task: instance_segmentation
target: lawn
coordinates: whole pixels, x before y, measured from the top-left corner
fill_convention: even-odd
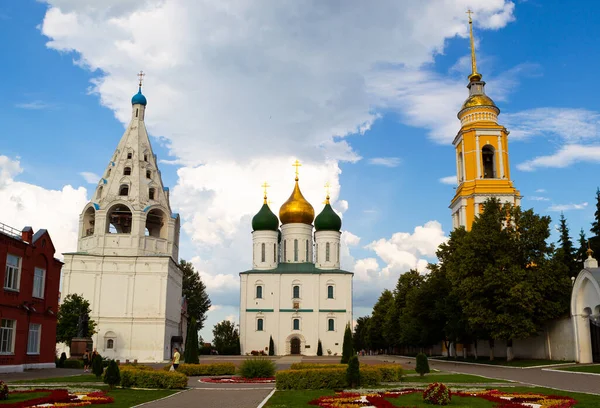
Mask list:
[[[169,396],[180,391],[170,390],[144,390],[122,389],[115,389],[107,393],[108,395],[114,398],[114,403],[107,405],[107,407],[114,408],[129,408],[139,404],[151,401]]]
[[[561,368],[557,368],[558,370],[565,371],[577,372],[588,373],[595,373],[600,374],[600,365],[583,365],[585,366],[580,366]]]
[[[66,383],[70,384],[89,383],[102,383],[103,381],[102,377],[98,378],[92,374],[83,374],[79,375],[72,375],[63,377],[45,378],[29,380],[22,380],[11,382],[17,384],[39,384]]]
[[[471,357],[466,359],[459,357],[435,357],[429,359],[432,361],[436,360],[454,362],[465,362],[489,365],[495,365],[517,367],[529,367],[572,363],[571,361],[565,361],[529,359],[515,359],[509,362],[502,358],[496,358],[491,362],[488,357],[480,357],[477,359]]]
[[[423,377],[417,376],[407,376],[402,378],[403,382],[428,383],[438,382],[449,383],[466,383],[464,384],[473,383],[509,383],[509,381],[488,378],[475,375],[461,374],[442,373],[440,374],[428,374]]]
[[[308,402],[320,397],[334,394],[333,390],[294,390],[292,391],[278,391],[274,393],[265,406],[265,408],[288,408],[309,407]]]
[[[0,400],[0,405],[7,404],[11,404],[37,398],[45,397],[49,395],[51,393],[47,392],[38,392],[34,393],[12,394],[9,393],[9,398],[6,400]]]

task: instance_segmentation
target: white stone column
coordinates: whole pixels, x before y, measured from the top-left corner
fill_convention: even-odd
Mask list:
[[[464,143],[464,139],[461,138],[462,156],[462,170],[463,180],[467,181],[466,180],[466,176],[465,153]]]

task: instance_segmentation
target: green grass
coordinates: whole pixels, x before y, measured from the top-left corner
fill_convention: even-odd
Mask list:
[[[580,366],[561,368],[557,368],[558,370],[565,371],[577,372],[588,373],[595,373],[600,374],[600,365],[586,365],[584,366]]]
[[[417,376],[413,376],[403,377],[403,382],[428,383],[436,382],[451,383],[463,383],[467,384],[476,383],[508,383],[508,381],[497,379],[493,379],[474,375],[464,374],[451,374],[444,373],[440,374],[428,374],[423,377]]]
[[[74,375],[62,377],[46,378],[37,379],[29,380],[22,380],[12,382],[18,384],[41,384],[66,383],[70,384],[89,383],[102,383],[103,381],[102,377],[98,378],[92,374],[82,374],[80,375]]]
[[[449,407],[462,408],[492,408],[498,404],[494,403],[481,398],[452,396],[451,403],[445,406]],[[422,393],[416,393],[402,396],[396,398],[386,398],[393,405],[399,407],[415,406],[422,407],[429,407],[433,406],[424,403]]]
[[[0,400],[0,405],[7,404],[12,404],[17,402],[21,402],[37,398],[44,397],[51,394],[48,392],[37,392],[35,393],[25,393],[19,394],[13,393],[9,393],[9,398],[6,400]]]
[[[477,359],[470,357],[466,359],[459,357],[436,357],[429,359],[433,361],[438,360],[453,362],[465,362],[489,365],[493,365],[517,367],[528,367],[560,364],[571,363],[571,361],[564,361],[533,359],[522,359],[524,360],[516,359],[508,362],[503,358],[496,358],[491,362],[488,357],[480,357]]]
[[[537,393],[549,395],[568,396],[577,400],[576,408],[595,408],[600,407],[600,396],[564,391],[556,390],[548,388],[536,387],[515,387],[513,388],[497,388],[498,390],[506,392],[517,393]]]
[[[290,391],[276,391],[266,404],[265,408],[288,408],[309,407],[308,402],[322,396],[331,395],[335,393],[331,390],[292,390]]]
[[[114,398],[114,403],[107,405],[107,407],[114,408],[129,408],[136,405],[147,402],[166,397],[179,391],[169,390],[143,390],[121,389],[115,389],[107,393],[108,395]]]

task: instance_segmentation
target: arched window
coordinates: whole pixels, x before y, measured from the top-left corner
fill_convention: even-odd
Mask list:
[[[147,162],[148,160],[148,154],[144,154],[144,161]]]
[[[307,239],[306,241],[306,247],[305,262],[309,262],[309,243]]]
[[[261,246],[261,262],[265,262],[265,243],[262,243]]]
[[[334,331],[335,329],[335,320],[333,318],[329,318],[331,319],[328,319],[328,331]]]
[[[489,146],[485,146],[482,150],[483,172],[483,178],[495,178],[496,176],[494,154],[494,149]]]
[[[148,212],[146,218],[146,222],[145,227],[147,231],[147,235],[153,237],[167,239],[167,225],[165,221],[165,217],[163,212],[159,209],[153,209]]]
[[[296,239],[294,239],[294,261],[297,262],[298,260],[298,240]]]
[[[288,241],[284,240],[284,258],[283,262],[287,262],[287,242]]]
[[[127,175],[131,175],[131,167],[125,167],[124,170],[123,174],[127,176]]]
[[[146,173],[146,177],[147,179],[151,179],[152,172],[149,170],[147,170]]]
[[[256,286],[256,298],[258,299],[262,299],[263,297],[263,287],[259,285],[260,286]]]
[[[274,244],[274,252],[273,250],[274,255],[274,259],[273,261],[274,263],[277,262],[276,255],[277,251],[276,250],[276,245],[274,242],[273,246]]]
[[[127,234],[131,233],[132,221],[132,214],[130,209],[125,205],[121,204],[117,204],[111,207],[107,213],[107,218],[106,233],[116,233]]]
[[[339,264],[340,260],[341,246],[341,245],[339,242],[337,245],[337,261]]]
[[[149,198],[150,200],[154,200],[155,198],[155,188],[150,188],[149,191]]]
[[[329,262],[330,260],[330,244],[328,241],[326,244],[326,262]]]
[[[111,173],[111,168],[109,168],[107,172],[107,177],[109,177]]]
[[[293,298],[295,299],[299,299],[300,297],[300,286],[298,285],[294,285],[293,288]]]
[[[262,318],[258,318],[260,319],[257,319],[257,331],[263,331],[264,323],[263,319]]]
[[[317,243],[316,245],[316,263],[318,263],[319,257],[319,248]]]
[[[129,190],[129,186],[125,184],[124,184],[120,186],[119,191],[119,195],[122,196],[128,196]]]
[[[132,152],[128,152],[127,155],[127,159],[132,159]]]
[[[300,319],[295,318],[294,320],[293,318],[293,330],[300,330]]]
[[[334,286],[332,285],[328,285],[327,288],[327,298],[329,299],[333,299],[334,297]]]
[[[463,153],[461,152],[459,152],[458,157],[458,178],[459,182],[462,182],[464,178],[463,171]]]
[[[99,186],[96,197],[98,198],[96,199],[100,199],[102,194],[103,188],[103,186]]]
[[[94,207],[90,206],[85,212],[84,214],[83,227],[83,236],[85,237],[90,236],[94,234],[95,216],[95,211]]]
[[[107,342],[106,348],[109,349],[113,349],[114,347],[114,340],[112,339],[108,339]]]
[[[136,112],[135,117],[137,118],[138,117],[139,109],[140,108],[136,108]]]

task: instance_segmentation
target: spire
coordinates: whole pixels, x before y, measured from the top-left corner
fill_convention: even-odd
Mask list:
[[[469,9],[466,13],[468,14],[469,22],[470,38],[471,54],[471,58],[472,72],[468,77],[471,82],[476,82],[481,80],[481,74],[477,73],[476,58],[473,31],[473,25],[471,15],[473,12]]]

